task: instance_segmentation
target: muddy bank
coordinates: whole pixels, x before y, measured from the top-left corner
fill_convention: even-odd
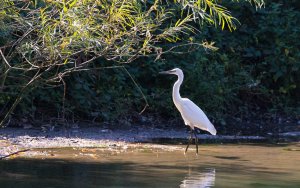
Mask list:
[[[100,127],[77,128],[61,129],[52,129],[48,130],[40,129],[6,128],[0,130],[0,156],[4,156],[14,152],[35,148],[51,148],[74,147],[100,147],[104,148],[127,147],[134,147],[138,144],[143,143],[148,143],[147,147],[165,147],[162,145],[173,144],[186,144],[189,133],[183,126],[182,130],[178,128],[174,129],[165,129],[141,127],[137,127],[129,129],[111,129]],[[293,132],[281,133],[276,135],[258,136],[242,136],[220,135],[215,136],[201,133],[198,136],[200,140],[200,143],[233,143],[248,142],[252,143],[263,142],[275,141],[300,141],[300,132]]]
[[[39,129],[28,129],[10,128],[0,129],[0,139],[9,141],[14,144],[26,147],[38,148],[51,147],[92,147],[103,144],[108,143],[126,142],[127,143],[153,143],[168,144],[170,143],[179,144],[188,140],[189,132],[185,129],[162,129],[154,128],[148,129],[144,127],[140,127],[132,129],[111,129],[95,127],[90,127],[88,128],[77,128],[43,131]],[[224,142],[245,141],[266,141],[267,137],[257,136],[241,136],[219,135],[215,136],[201,133],[198,135],[199,139],[208,143]]]
[[[169,131],[158,129],[147,129],[143,128],[129,129],[117,129],[113,130],[105,128],[95,127],[90,127],[88,128],[80,128],[58,129],[49,129],[51,130],[37,129],[9,128],[0,129],[0,158],[9,155],[18,151],[21,151],[29,149],[44,148],[63,148],[67,147],[82,148],[93,147],[111,149],[125,149],[129,147],[133,148],[137,147],[141,147],[141,143],[152,142],[152,139],[166,138],[173,139],[185,139],[188,133],[184,129],[180,130],[169,130]],[[158,148],[167,150],[174,148],[156,144],[144,144],[143,147],[150,148]],[[206,138],[211,136],[202,136]]]

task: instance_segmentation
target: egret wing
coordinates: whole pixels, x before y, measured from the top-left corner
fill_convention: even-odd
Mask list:
[[[216,131],[213,125],[203,111],[195,104],[190,100],[186,98],[184,98],[182,102],[181,109],[180,111],[183,118],[185,122],[189,123],[191,125],[199,128],[203,130],[209,131],[211,134],[215,135],[216,133]]]

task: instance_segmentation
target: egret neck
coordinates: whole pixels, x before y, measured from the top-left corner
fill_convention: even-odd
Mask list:
[[[180,75],[180,73],[176,76],[178,76],[178,80],[175,83],[173,87],[173,91],[172,96],[174,102],[177,107],[177,102],[181,100],[180,92],[179,92],[181,84],[182,84],[184,76],[182,72]]]

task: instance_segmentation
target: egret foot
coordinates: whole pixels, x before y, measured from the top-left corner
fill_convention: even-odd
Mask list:
[[[190,136],[190,137],[188,141],[188,144],[185,150],[184,154],[186,154],[186,153],[193,138],[192,139],[193,136],[192,131],[191,129]]]
[[[198,155],[198,140],[197,135],[195,130],[191,129],[190,134],[190,136],[187,147],[186,148],[184,153],[185,155],[187,151],[189,147],[189,146],[191,143],[193,139],[193,133],[195,135],[195,139],[196,149],[196,155]]]

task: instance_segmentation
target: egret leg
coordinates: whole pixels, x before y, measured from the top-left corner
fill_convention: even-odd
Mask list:
[[[193,132],[192,128],[190,132],[190,137],[188,141],[188,144],[186,148],[184,153],[186,153],[192,140]]]
[[[196,149],[196,153],[198,156],[198,140],[196,131],[194,131],[195,139]]]

